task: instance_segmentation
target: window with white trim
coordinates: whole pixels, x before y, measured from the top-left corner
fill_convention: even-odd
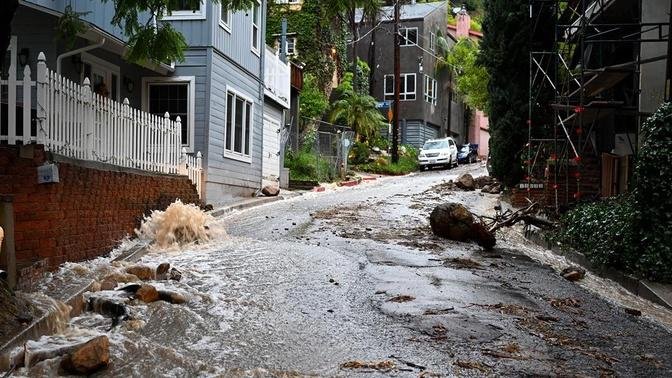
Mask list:
[[[222,4],[220,6],[220,14],[219,25],[226,30],[230,32],[231,31],[230,26],[232,11]]]
[[[192,9],[189,5],[189,0],[177,0],[175,8],[170,14],[165,14],[162,19],[167,21],[174,20],[200,20],[206,18],[206,9],[205,2],[201,1],[198,9]]]
[[[252,51],[258,54],[259,53],[259,49],[261,42],[260,28],[261,14],[261,4],[257,1],[253,4],[252,15],[252,26],[251,30],[252,44]]]
[[[429,76],[424,74],[424,100],[429,103],[436,105],[437,103],[437,81]]]
[[[400,75],[400,97],[399,95],[401,101],[412,101],[416,99],[416,73],[404,73]],[[394,100],[394,75],[385,75],[384,78],[385,100]]]
[[[226,117],[224,133],[224,155],[236,159],[249,161],[250,155],[252,135],[253,109],[253,102],[239,93],[230,89],[227,90]]]
[[[418,39],[418,30],[417,26],[412,28],[399,28],[399,32],[401,36],[400,46],[412,46],[417,45]]]
[[[181,140],[183,146],[191,146],[192,142],[190,139],[192,135],[191,131],[193,119],[192,113],[190,112],[191,106],[194,100],[191,96],[191,82],[156,81],[147,83],[147,91],[148,95],[147,107],[147,111],[152,114],[162,117],[167,111],[171,120],[175,121],[178,116],[181,118]]]
[[[289,56],[293,56],[296,54],[296,50],[297,38],[295,37],[287,37],[286,42],[286,54]]]
[[[429,44],[429,50],[433,52],[437,51],[436,50],[436,34],[433,32],[430,33]]]
[[[119,67],[104,60],[90,54],[83,52],[81,55],[81,60],[83,64],[83,68],[81,76],[81,83],[85,78],[89,78],[92,91],[102,96],[116,101],[120,101],[120,71]]]

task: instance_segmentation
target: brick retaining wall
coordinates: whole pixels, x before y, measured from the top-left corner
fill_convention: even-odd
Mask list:
[[[186,176],[153,175],[116,168],[101,164],[97,167],[91,167],[92,163],[66,160],[57,163],[60,183],[37,184],[37,167],[48,159],[43,146],[35,145],[24,147],[2,145],[0,149],[0,195],[11,195],[14,199],[16,256],[19,266],[26,266],[45,259],[49,269],[54,269],[64,262],[85,260],[105,254],[111,250],[127,235],[134,235],[134,229],[138,227],[143,215],[155,209],[164,209],[177,198],[188,203],[200,203],[195,187]]]

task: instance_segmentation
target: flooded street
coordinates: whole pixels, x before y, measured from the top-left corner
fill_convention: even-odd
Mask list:
[[[130,305],[128,319],[111,328],[111,319],[89,311],[71,320],[62,337],[105,334],[110,338],[111,366],[96,376],[348,376],[352,375],[433,376],[516,376],[527,375],[672,377],[672,318],[670,311],[631,295],[607,281],[589,274],[580,284],[567,281],[554,270],[566,267],[565,261],[524,240],[516,230],[503,231],[494,250],[487,253],[474,244],[454,242],[435,238],[429,228],[428,214],[437,203],[449,201],[461,202],[477,215],[491,212],[498,195],[446,190],[437,185],[466,171],[478,176],[486,173],[479,164],[459,168],[377,180],[352,188],[305,195],[224,216],[213,225],[227,231],[210,242],[181,249],[155,249],[141,258],[141,263],[154,267],[165,262],[181,271],[181,280],[155,280],[151,284],[189,298],[183,305],[160,301]],[[71,264],[51,280],[72,282],[98,276],[115,266],[107,258],[81,264]],[[47,360],[30,369],[18,369],[16,376],[55,375],[59,367]],[[622,307],[641,309],[643,316],[631,316]]]

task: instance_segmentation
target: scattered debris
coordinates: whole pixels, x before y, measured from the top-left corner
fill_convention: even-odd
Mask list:
[[[561,271],[561,276],[566,279],[573,282],[573,281],[577,281],[584,278],[585,276],[586,271],[582,268],[577,266],[569,266]]]
[[[415,300],[415,297],[407,295],[399,295],[388,299],[388,302],[401,303],[407,302]]]
[[[399,357],[393,356],[395,355],[390,355],[389,358],[394,359],[412,368],[418,369],[422,371],[426,370],[426,367],[406,360]]]
[[[280,189],[278,185],[276,184],[271,184],[273,185],[268,185],[263,187],[261,191],[261,192],[264,196],[271,197],[278,196]]]
[[[107,367],[109,364],[109,340],[107,336],[101,335],[90,340],[65,356],[60,365],[62,369],[72,374],[89,375]]]
[[[480,263],[471,259],[465,258],[449,258],[444,260],[443,265],[449,267],[457,269],[483,269]]]
[[[454,307],[448,307],[450,308],[438,309],[428,309],[424,311],[423,315],[441,315],[451,313],[453,310],[454,312]]]
[[[463,190],[470,191],[474,191],[476,187],[474,179],[472,175],[467,173],[459,176],[454,184],[459,188]]]
[[[480,245],[487,249],[494,247],[496,241],[493,233],[489,232],[481,221],[474,217],[472,213],[462,204],[449,202],[436,206],[430,215],[430,225],[433,232],[436,236],[447,238],[452,240],[461,241],[474,240]]]
[[[348,369],[372,369],[382,371],[388,371],[392,370],[396,368],[394,361],[390,360],[375,361],[371,361],[353,360],[341,364],[341,368]]]
[[[482,372],[487,372],[489,366],[483,363],[475,361],[459,360],[458,360],[454,362],[454,365],[467,369],[476,369]]]
[[[539,314],[535,316],[536,318],[537,319],[548,322],[557,322],[559,319],[556,317],[548,315]]]
[[[627,308],[627,307],[623,309],[627,314],[635,316],[641,316],[642,314],[642,312],[640,310],[632,308]]]
[[[482,352],[485,355],[497,358],[501,358],[512,359],[520,360],[527,359],[527,357],[515,354],[502,351],[493,350],[489,349],[483,349]]]

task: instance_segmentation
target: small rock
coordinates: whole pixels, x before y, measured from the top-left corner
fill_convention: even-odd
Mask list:
[[[328,309],[327,311],[328,313],[332,313],[335,311],[331,309]]]
[[[109,340],[107,336],[103,335],[95,338],[89,341],[72,353],[67,355],[61,362],[61,368],[71,374],[86,375],[92,374],[99,370],[106,368],[109,364]]]
[[[102,286],[101,287],[101,283],[97,281],[94,281],[91,285],[89,289],[89,291],[94,292],[100,291]]]
[[[276,185],[266,185],[268,186],[263,187],[261,192],[264,196],[273,197],[278,195],[280,191],[279,187]]]
[[[628,307],[624,308],[625,312],[630,315],[637,316],[641,316],[642,314],[642,312],[640,310],[632,308],[626,308]]]
[[[134,265],[126,268],[126,273],[132,274],[136,276],[141,280],[145,281],[147,280],[151,280],[155,279],[155,271],[151,267],[143,265]]]
[[[173,304],[182,304],[187,302],[188,300],[185,296],[179,293],[171,291],[164,290],[160,290],[159,292],[158,290],[159,299]]]
[[[146,303],[150,303],[159,300],[159,293],[155,287],[151,285],[142,285],[135,293],[135,297],[140,300]]]
[[[168,277],[170,269],[170,264],[168,263],[161,263],[156,269],[156,278],[159,280],[164,280],[168,279]]]
[[[573,282],[573,281],[577,281],[584,278],[585,274],[585,270],[583,268],[576,266],[571,266],[566,268],[561,272],[561,276],[566,279]]]
[[[137,282],[139,281],[139,278],[135,275],[127,273],[122,273],[117,272],[109,274],[103,278],[102,282],[108,281],[114,282],[114,287],[116,287],[118,283]],[[101,290],[102,288],[102,283],[101,284]]]
[[[170,280],[179,281],[182,279],[182,274],[179,270],[175,268],[171,268],[169,275],[169,278]]]
[[[329,283],[333,283],[336,281],[332,278],[330,278],[329,281]]]
[[[458,177],[457,181],[456,182],[456,186],[461,189],[468,191],[472,191],[475,190],[475,183],[473,178],[470,174],[466,173]]]

